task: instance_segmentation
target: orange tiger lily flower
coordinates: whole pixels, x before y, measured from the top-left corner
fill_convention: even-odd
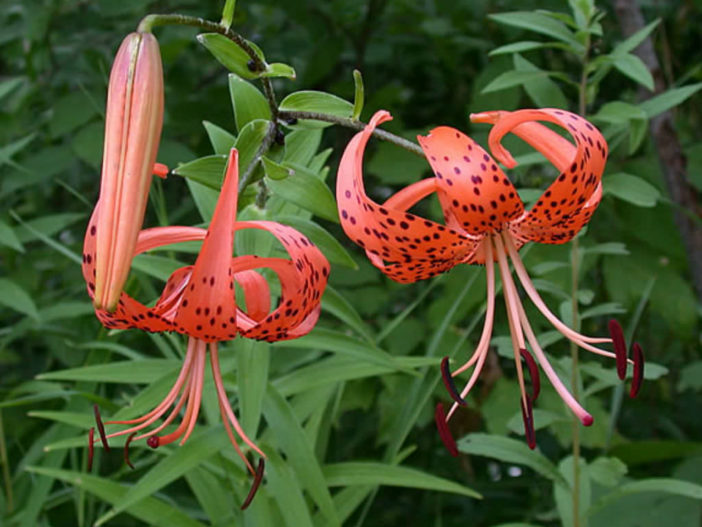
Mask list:
[[[132,258],[145,213],[152,173],[158,149],[162,125],[164,104],[162,67],[158,43],[151,33],[131,33],[123,41],[115,58],[109,79],[100,197],[99,220],[100,229],[97,234],[96,249],[100,257],[97,262],[94,301],[96,308],[113,312],[127,278]],[[164,171],[158,170],[159,175],[164,176]]]
[[[340,163],[337,182],[337,198],[342,225],[347,235],[365,250],[370,261],[393,280],[408,283],[434,276],[462,263],[485,265],[487,279],[487,306],[484,327],[476,349],[469,360],[454,372],[450,373],[448,356],[442,362],[442,378],[455,403],[446,416],[441,403],[437,405],[435,415],[441,437],[452,454],[457,455],[456,446],[446,425],[458,405],[466,405],[465,398],[475,384],[486,360],[492,333],[495,308],[495,261],[501,275],[518,380],[527,441],[530,447],[535,447],[532,406],[538,396],[540,385],[538,363],[564,402],[585,425],[592,424],[592,416],[578,403],[558,376],[544,353],[526,316],[510,267],[510,260],[527,296],[556,329],[568,339],[587,351],[616,359],[618,376],[625,378],[628,361],[634,363],[634,377],[630,394],[635,396],[643,376],[643,353],[637,343],[632,347],[633,359],[628,359],[621,327],[615,320],[610,321],[610,338],[587,337],[568,327],[549,310],[528,275],[517,250],[527,242],[562,244],[572,239],[589,220],[602,197],[601,178],[607,155],[607,145],[597,129],[578,115],[555,109],[488,112],[472,115],[472,121],[494,124],[489,136],[489,145],[497,160],[510,169],[517,164],[500,140],[511,131],[544,155],[561,173],[531,209],[527,211],[514,186],[491,156],[474,141],[459,131],[449,127],[439,127],[418,139],[435,175],[402,189],[381,205],[370,199],[364,191],[362,167],[364,150],[374,129],[392,117],[385,111],[377,112],[366,127],[351,140]],[[407,212],[415,203],[435,192],[442,207],[445,224],[440,224]],[[459,393],[452,377],[474,366],[471,378]],[[574,144],[537,121],[546,121],[564,128],[573,138]],[[531,392],[527,393],[522,361],[526,364],[531,382]],[[612,344],[614,352],[600,348],[597,344]]]
[[[235,434],[264,459],[264,454],[243,431],[229,403],[222,380],[217,343],[240,336],[267,341],[276,341],[296,338],[306,334],[313,328],[320,314],[320,303],[329,273],[328,262],[316,246],[294,229],[269,221],[236,221],[238,177],[236,150],[232,149],[221,193],[209,229],[189,227],[157,227],[143,230],[139,233],[134,255],[162,246],[186,241],[203,240],[202,247],[194,265],[183,267],[172,273],[155,305],[148,307],[122,291],[113,313],[96,307],[96,315],[107,328],[125,329],[134,328],[150,331],[175,331],[189,337],[184,363],[175,383],[162,402],[147,414],[134,420],[105,422],[133,426],[107,435],[96,410],[98,431],[105,447],[109,438],[128,434],[124,457],[129,464],[126,449],[132,440],[147,439],[147,444],[153,448],[179,440],[182,445],[191,434],[198,418],[208,350],[222,418],[232,445],[256,479],[253,491],[262,477],[263,463],[256,471],[240,450]],[[232,257],[235,231],[243,229],[261,229],[274,235],[289,254],[291,259],[250,255]],[[94,297],[96,266],[100,264],[96,251],[96,235],[101,230],[101,200],[90,221],[84,244],[83,271],[90,296]],[[259,270],[267,267],[277,274],[281,289],[279,305],[271,311],[269,284]],[[171,433],[159,435],[177,417],[184,406],[185,412],[180,425]],[[246,309],[236,303],[234,288],[237,283],[244,293]],[[149,431],[143,431],[162,417],[165,421]]]

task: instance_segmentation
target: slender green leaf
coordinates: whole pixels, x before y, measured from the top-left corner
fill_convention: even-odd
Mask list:
[[[281,180],[266,178],[266,184],[272,193],[321,217],[330,221],[338,222],[338,213],[333,195],[326,184],[316,176],[297,170],[294,176]]]
[[[638,47],[650,34],[659,24],[662,20],[658,18],[633,34],[615,47],[612,53],[614,55],[629,53]]]
[[[310,514],[302,489],[294,472],[291,467],[275,450],[271,449],[268,454],[267,475],[267,485],[268,489],[278,505],[282,516],[288,527],[312,527],[313,523]]]
[[[78,472],[34,466],[26,468],[30,472],[63,481],[92,494],[105,501],[112,504],[119,503],[129,491],[130,487],[82,472]],[[154,527],[205,527],[202,523],[193,520],[187,514],[157,498],[147,496],[140,502],[131,505],[124,511]]]
[[[648,479],[636,481],[622,485],[610,493],[603,496],[594,503],[587,511],[588,516],[591,516],[608,505],[615,502],[623,497],[637,493],[648,492],[653,492],[677,495],[695,499],[702,500],[702,485],[697,484],[681,480],[669,478],[652,478]]]
[[[559,471],[545,456],[536,450],[532,450],[522,441],[501,436],[478,433],[473,433],[457,441],[458,449],[462,452],[497,459],[504,462],[520,464],[528,467],[542,475],[567,488],[568,484]]]
[[[244,78],[251,79],[259,77],[260,73],[251,70],[248,65],[251,58],[243,49],[223,35],[216,33],[205,33],[197,35],[197,40],[210,51],[217,60],[230,71]],[[259,48],[251,42],[246,41],[254,50],[261,60],[265,61],[263,54]]]
[[[266,69],[264,71],[261,75],[263,77],[281,77],[291,79],[293,80],[296,79],[296,73],[293,67],[283,63],[272,63],[267,65]]]
[[[639,106],[646,114],[650,118],[654,117],[672,108],[681,104],[691,96],[702,88],[702,82],[668,90],[641,103]]]
[[[208,121],[203,121],[203,125],[205,128],[212,146],[215,154],[222,155],[227,155],[236,142],[236,136],[222,128]]]
[[[315,502],[326,519],[328,525],[332,526],[341,525],[328,489],[320,466],[308,437],[287,401],[273,386],[269,384],[268,395],[264,401],[264,412],[266,420],[273,432],[277,444],[285,454],[289,463],[295,471],[298,480]]]
[[[0,278],[0,304],[4,305],[20,313],[27,315],[36,320],[39,320],[39,314],[36,306],[31,296],[25,290],[12,280],[5,278]]]
[[[226,155],[210,155],[180,165],[172,171],[174,174],[191,179],[196,182],[218,191],[222,186],[223,176],[227,161]]]
[[[13,249],[19,252],[24,252],[24,248],[22,244],[15,233],[14,229],[5,222],[0,219],[0,243]]]
[[[247,81],[234,74],[229,74],[229,84],[230,94],[234,111],[237,130],[241,133],[244,127],[250,122],[258,119],[265,120],[269,120],[271,116],[269,105],[265,98],[257,88]]]
[[[556,39],[566,43],[576,52],[582,51],[583,47],[571,30],[563,23],[553,18],[542,12],[536,11],[516,11],[513,12],[494,14],[489,15],[489,18],[503,24],[524,29],[545,35]]]
[[[349,462],[326,465],[322,468],[329,487],[363,485],[404,487],[452,493],[475,498],[482,498],[479,493],[469,488],[449,480],[432,475],[413,468],[376,462]]]
[[[500,46],[490,51],[489,55],[492,56],[515,53],[521,53],[527,51],[549,47],[553,47],[555,44],[535,41],[521,41]]]
[[[229,439],[220,426],[192,436],[187,443],[175,449],[171,454],[160,461],[144,475],[126,493],[112,502],[113,508],[99,518],[95,523],[96,527],[103,525],[118,514],[149,499],[156,492],[194,468],[202,462],[230,444]]]
[[[172,359],[144,359],[142,360],[113,362],[106,364],[93,365],[44,373],[37,376],[39,380],[48,380],[89,381],[115,383],[151,383],[168,372],[181,367],[181,361]]]
[[[332,94],[318,91],[299,91],[291,94],[284,98],[280,104],[280,109],[284,111],[292,111],[311,112],[327,114],[345,118],[351,118],[353,114],[353,104]],[[321,128],[332,125],[326,122],[309,120],[302,120],[298,124],[308,127]]]
[[[295,175],[295,171],[292,169],[284,166],[272,160],[265,156],[262,156],[262,161],[265,173],[268,178],[274,180],[281,180]]]
[[[609,194],[628,202],[641,207],[651,207],[655,206],[660,196],[659,191],[650,184],[641,178],[621,172],[604,177],[602,183],[605,195]]]
[[[642,85],[650,90],[654,90],[654,81],[651,73],[641,59],[637,56],[630,54],[624,54],[624,55],[613,57],[613,63],[616,69],[633,80]]]
[[[535,71],[524,71],[510,70],[499,75],[484,87],[481,93],[488,93],[517,86],[520,86],[528,82],[532,82],[538,80],[542,80],[548,78],[551,73],[543,70]]]

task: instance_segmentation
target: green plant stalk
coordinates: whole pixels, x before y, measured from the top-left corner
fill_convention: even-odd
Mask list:
[[[5,439],[5,435],[2,415],[2,411],[0,411],[0,462],[2,465],[2,472],[6,498],[6,507],[8,513],[12,513],[14,509],[14,501],[11,478],[9,468]]]
[[[366,123],[356,120],[323,113],[300,111],[279,111],[279,118],[283,120],[304,119],[308,119],[329,122],[360,131],[365,128]],[[416,144],[410,141],[380,129],[375,129],[373,135],[378,138],[394,144],[422,157],[425,157],[421,148]]]
[[[580,459],[581,455],[580,434],[580,421],[573,415],[572,424],[572,446],[573,468],[572,500],[573,516],[573,527],[580,527]],[[577,294],[578,290],[580,257],[579,248],[579,241],[577,237],[572,241],[571,252],[571,293],[572,327],[577,331],[579,327],[579,319]],[[585,49],[582,59],[582,67],[578,93],[578,113],[584,117],[587,107],[587,96],[588,66],[591,40],[588,33],[585,44]],[[578,346],[572,341],[570,345],[571,355],[571,388],[576,401],[579,394],[579,382],[578,369],[579,363]]]

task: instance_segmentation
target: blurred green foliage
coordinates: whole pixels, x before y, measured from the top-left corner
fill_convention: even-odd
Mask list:
[[[484,303],[484,278],[481,269],[462,267],[432,281],[406,286],[387,281],[347,242],[335,221],[331,194],[337,162],[353,131],[337,126],[315,128],[304,122],[285,128],[285,146],[274,145],[253,178],[265,181],[271,193],[264,209],[253,206],[257,190],[253,186],[241,197],[242,217],[265,216],[287,222],[309,235],[328,256],[334,267],[319,328],[303,339],[271,346],[237,340],[223,350],[229,394],[238,399],[244,425],[271,455],[266,485],[246,515],[236,509],[249,488],[245,473],[228,450],[212,400],[205,399],[205,423],[186,447],[153,453],[134,445],[135,473],[123,468],[118,455],[101,455],[92,476],[85,475],[85,436],[94,402],[108,415],[155,401],[167,388],[183,351],[180,337],[106,332],[94,318],[80,271],[82,235],[98,191],[106,85],[113,54],[122,39],[147,12],[183,13],[219,22],[224,2],[209,0],[1,0],[0,5],[0,349],[1,525],[19,526],[91,525],[114,506],[127,509],[107,525],[359,525],[568,525],[568,478],[572,472],[570,418],[554,391],[547,388],[537,411],[539,451],[524,452],[513,365],[499,356],[509,334],[502,307],[498,307],[495,354],[469,408],[451,422],[464,454],[457,462],[441,446],[432,424],[431,402],[447,396],[438,384],[438,356],[465,357],[477,341]],[[650,84],[646,73],[627,50],[611,5],[603,3],[592,39],[593,69],[585,113],[607,134],[612,153],[605,175],[605,197],[581,241],[580,308],[584,333],[605,335],[607,315],[617,314],[646,350],[651,366],[640,398],[618,407],[616,381],[610,364],[584,356],[581,362],[584,402],[597,421],[583,431],[582,508],[592,503],[590,525],[620,527],[663,525],[672,516],[679,527],[699,525],[699,488],[702,461],[700,303],[691,286],[686,257],[646,124],[665,105],[638,105],[637,86]],[[350,117],[354,98],[353,68],[362,71],[366,97],[361,121],[382,107],[396,118],[385,128],[409,139],[440,124],[457,126],[485,145],[486,128],[468,123],[469,111],[555,105],[577,111],[580,67],[576,51],[585,34],[559,40],[563,16],[588,9],[588,2],[353,0],[238,0],[231,28],[262,48],[268,61],[293,66],[296,79],[281,65],[273,82],[280,103],[290,93],[313,89],[345,99],[312,99],[330,112]],[[253,155],[264,136],[268,109],[256,83],[233,77],[197,39],[194,27],[155,28],[165,65],[166,113],[159,160],[176,169],[166,182],[155,181],[146,224],[200,224],[210,217],[226,150],[233,144]],[[672,89],[668,106],[675,106],[677,132],[687,155],[692,186],[702,191],[702,59],[700,2],[643,3],[652,34]],[[365,167],[370,194],[379,200],[428,173],[428,164],[396,146],[373,140]],[[553,309],[569,314],[570,246],[533,246],[524,258]],[[138,259],[128,287],[145,299],[158,295],[153,280],[172,269],[172,253],[162,253]],[[520,189],[542,189],[555,174],[527,156],[511,175]],[[565,373],[571,365],[566,342],[552,340],[548,350]],[[238,235],[237,250],[266,250],[271,241]],[[561,14],[546,25],[540,18],[528,29],[536,8]],[[439,216],[437,203],[420,203],[423,214]],[[301,108],[306,99],[299,94],[286,99],[291,108]],[[515,141],[510,147],[517,157],[529,151]]]

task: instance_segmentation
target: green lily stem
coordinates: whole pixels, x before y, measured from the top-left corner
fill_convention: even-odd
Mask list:
[[[581,454],[580,431],[580,422],[574,415],[572,423],[572,447],[573,469],[572,499],[573,517],[573,527],[580,527],[580,460]],[[572,326],[575,330],[579,329],[578,301],[577,297],[578,289],[580,256],[579,249],[579,241],[577,237],[572,241],[571,254],[571,292]],[[591,43],[589,33],[586,39],[584,52],[582,58],[582,66],[578,97],[578,113],[584,117],[587,107],[587,95],[588,67]],[[578,373],[579,361],[578,346],[571,341],[571,387],[574,397],[578,400],[579,390],[579,378]]]
[[[14,500],[12,488],[12,482],[9,467],[5,439],[5,434],[2,416],[2,412],[0,410],[0,464],[2,464],[2,472],[5,490],[7,512],[10,513],[14,511]]]
[[[367,124],[360,121],[348,118],[341,117],[334,115],[315,112],[297,111],[280,111],[278,115],[280,119],[287,121],[295,119],[307,119],[328,122],[340,125],[349,128],[360,131],[364,129]],[[377,129],[372,133],[376,137],[401,147],[408,151],[420,156],[424,158],[424,153],[418,145],[408,140],[390,133],[384,130]]]
[[[239,181],[239,193],[243,192],[244,190],[251,182],[255,169],[261,160],[262,156],[269,150],[275,140],[277,133],[277,127],[275,123],[271,122],[261,144],[255,154],[253,158],[249,163]]]

